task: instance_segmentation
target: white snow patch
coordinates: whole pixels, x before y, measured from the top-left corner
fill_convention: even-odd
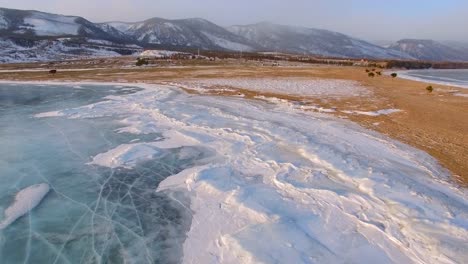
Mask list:
[[[179,54],[189,54],[187,53],[179,52],[175,51],[163,50],[146,50],[139,54],[139,56],[147,57],[151,57],[160,58],[168,57]]]
[[[164,131],[163,135],[165,139],[165,140],[157,142],[152,143],[155,147],[163,149],[177,148],[185,146],[192,146],[200,144],[201,143],[197,140],[191,137],[174,130]]]
[[[140,162],[150,160],[161,151],[158,149],[164,149],[177,148],[185,146],[191,146],[199,144],[198,141],[188,136],[182,134],[176,131],[170,130],[163,133],[165,140],[149,143],[145,143],[123,144],[107,152],[97,155],[90,164],[113,168],[120,167],[131,168]]]
[[[131,168],[139,162],[150,160],[159,152],[156,148],[148,144],[140,143],[142,144],[136,143],[138,144],[124,144],[117,147],[105,153],[100,154],[93,158],[93,161],[89,164],[97,165],[105,167],[113,168],[120,167]]]
[[[278,78],[274,79],[260,78],[259,79],[251,78],[247,79],[212,79],[198,80],[180,84],[193,89],[204,90],[209,89],[212,87],[223,87],[239,88],[254,91],[282,94],[304,96],[335,96],[339,97],[346,96],[365,96],[371,94],[368,90],[356,82],[344,80],[324,79],[310,79],[288,78]]]
[[[64,116],[64,114],[63,114],[59,111],[52,111],[48,112],[41,113],[34,115],[34,117],[39,118],[44,118],[57,117]]]
[[[343,113],[352,114],[364,115],[371,116],[389,115],[395,113],[401,112],[403,110],[397,109],[381,109],[383,110],[371,111],[342,111]]]
[[[14,222],[19,218],[35,208],[43,199],[47,194],[49,192],[50,188],[48,184],[37,184],[28,187],[18,192],[15,197],[15,201],[5,210],[3,219],[0,223],[0,229],[4,229]]]

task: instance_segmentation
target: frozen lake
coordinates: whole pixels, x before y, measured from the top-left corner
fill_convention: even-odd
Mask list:
[[[450,70],[435,70],[429,69],[431,70],[414,70],[406,71],[399,73],[400,77],[414,80],[435,83],[439,84],[444,85],[454,86],[462,88],[468,88],[468,69]]]
[[[302,111],[282,102],[270,103],[233,98],[190,95],[173,86],[148,85],[143,88],[121,86],[0,84],[0,210],[0,259],[6,263],[338,263],[346,262],[413,263],[460,263],[468,257],[465,246],[468,242],[468,192],[450,183],[450,175],[427,154],[346,121],[327,115]]]
[[[178,161],[178,149],[162,151],[155,159],[140,163],[133,168],[109,168],[87,165],[96,154],[125,143],[153,140],[160,136],[156,134],[139,135],[115,132],[121,126],[111,118],[74,119],[58,118],[38,119],[33,116],[41,112],[85,105],[103,100],[104,96],[130,94],[142,89],[136,88],[95,87],[85,86],[76,88],[59,86],[13,85],[0,84],[0,206],[4,209],[8,207],[18,191],[34,184],[48,184],[51,189],[38,206],[28,215],[18,219],[1,231],[0,258],[2,263],[176,263],[180,261],[182,243],[191,221],[190,212],[184,207],[189,206],[187,199],[176,192],[156,192],[157,185],[169,175],[175,174],[191,164],[192,160]],[[176,203],[170,196],[179,198]],[[179,202],[187,202],[184,206]]]

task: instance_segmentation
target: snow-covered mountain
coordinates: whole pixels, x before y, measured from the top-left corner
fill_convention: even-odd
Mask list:
[[[9,36],[13,36],[18,38],[23,37],[28,37],[34,39],[41,39],[53,37],[82,37],[103,39],[116,42],[124,42],[129,40],[127,36],[114,29],[104,28],[81,17],[75,16],[67,16],[27,10],[20,10],[0,8],[0,28],[2,37]]]
[[[224,28],[217,25],[206,20],[198,18],[186,19],[170,20],[159,18],[153,18],[142,22],[133,23],[115,22],[111,22],[103,24],[117,29],[142,43],[151,45],[168,46],[184,48],[198,48],[208,50],[252,51],[259,48],[259,47],[251,43],[244,38],[230,32]]]
[[[435,61],[468,61],[468,48],[466,47],[455,45],[450,45],[450,46],[431,40],[409,39],[404,39],[390,45],[389,49],[391,49],[409,54],[414,57],[420,60]]]
[[[142,51],[142,48],[134,44],[133,39],[116,29],[93,23],[81,17],[73,16],[67,16],[52,14],[36,11],[19,10],[0,8],[0,62],[11,62],[34,61],[57,60],[91,57],[127,55]]]
[[[241,36],[261,46],[266,50],[271,51],[279,51],[337,57],[366,58],[394,58],[401,59],[401,58],[412,59],[410,55],[398,51],[385,49],[376,45],[335,32],[325,30],[281,25],[265,22],[255,24],[240,26],[233,26],[228,28],[231,32]]]

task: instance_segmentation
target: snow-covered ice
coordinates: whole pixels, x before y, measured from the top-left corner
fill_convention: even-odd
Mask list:
[[[164,138],[149,142],[123,145],[95,157],[119,162],[100,163],[105,166],[124,166],[128,163],[148,158],[161,149],[199,147],[216,154],[214,158],[186,169],[164,180],[158,187],[158,191],[176,190],[185,192],[191,200],[190,207],[193,212],[192,225],[183,246],[184,263],[434,263],[461,263],[468,259],[468,192],[450,183],[448,172],[439,166],[433,158],[423,152],[362,128],[350,122],[319,113],[305,112],[288,104],[272,104],[233,98],[188,95],[176,88],[165,86],[154,86],[138,93],[124,96],[114,96],[105,101],[82,107],[60,111],[60,114],[72,118],[121,117],[125,133],[160,133]],[[316,94],[330,88],[340,91],[340,85],[335,81],[331,84],[323,82],[291,84],[293,90],[274,80],[265,85],[271,89]],[[264,84],[259,80],[249,80],[248,85],[264,89]],[[227,80],[217,80],[212,84],[231,85]],[[360,88],[342,82],[346,90]]]
[[[47,194],[50,189],[48,184],[37,184],[28,187],[20,191],[16,194],[14,202],[5,210],[4,214],[3,219],[0,223],[0,229],[4,229],[17,220],[17,219],[26,214],[40,204],[40,203]]]
[[[111,168],[122,167],[131,168],[139,162],[147,160],[151,160],[158,152],[155,148],[149,145],[143,144],[124,144],[126,145],[121,145],[105,153],[102,153],[96,156],[90,164],[94,164]]]
[[[168,131],[164,133],[164,140],[159,142],[146,143],[124,144],[117,147],[105,153],[102,153],[96,156],[90,164],[98,165],[111,168],[123,167],[127,168],[131,168],[140,162],[150,160],[156,156],[159,152],[158,149],[168,149],[196,145],[198,142],[175,131]],[[47,115],[39,115],[36,117],[47,117]],[[126,132],[132,132],[130,129]]]
[[[451,86],[468,89],[468,69],[427,69],[425,70],[415,70],[399,71],[397,72],[399,77],[406,79],[422,82],[432,83],[442,85]]]

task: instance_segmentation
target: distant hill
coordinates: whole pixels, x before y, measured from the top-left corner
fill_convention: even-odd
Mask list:
[[[409,39],[403,39],[389,46],[389,49],[406,53],[419,60],[434,61],[468,61],[468,46],[464,47],[461,45],[457,45],[453,44],[449,45],[438,42],[431,40]]]
[[[34,39],[42,39],[54,37],[78,37],[95,38],[122,43],[130,41],[128,37],[120,33],[118,30],[105,28],[89,21],[84,18],[76,16],[66,16],[47,13],[36,11],[20,10],[0,8],[0,36],[5,37],[20,37]]]
[[[186,19],[170,20],[159,18],[152,18],[141,22],[132,23],[118,22],[112,22],[100,24],[112,27],[133,38],[145,45],[152,45],[169,46],[185,48],[198,48],[206,50],[248,51],[252,51],[258,48],[256,45],[239,36],[232,33],[222,27],[203,19],[198,18]]]
[[[143,50],[131,38],[114,29],[110,29],[93,23],[81,17],[73,16],[67,16],[52,14],[36,11],[30,11],[0,8],[0,62],[12,62],[35,61],[57,60],[90,57],[111,56],[128,55]]]
[[[234,26],[227,28],[232,32],[241,36],[253,42],[269,51],[275,51],[310,54],[334,57],[389,59],[413,59],[409,55],[402,52],[387,49],[340,33],[325,30],[281,25],[265,22],[255,24],[240,26]]]

